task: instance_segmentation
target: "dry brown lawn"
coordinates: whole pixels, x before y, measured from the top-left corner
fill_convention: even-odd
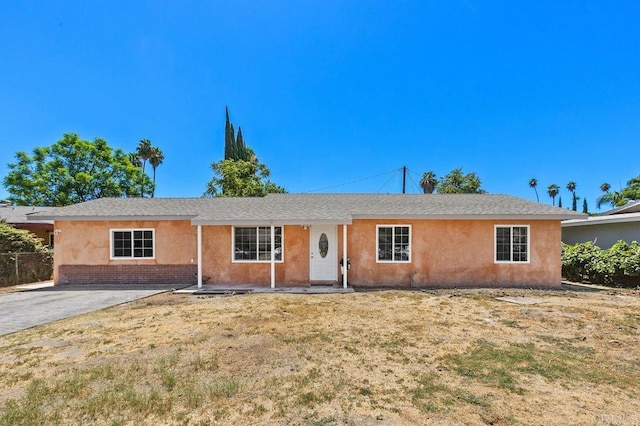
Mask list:
[[[335,295],[242,295],[207,297],[166,294],[49,324],[0,338],[0,424],[162,424],[369,425],[466,424],[471,425],[640,424],[640,295],[638,291],[580,292],[516,290],[385,291]],[[537,298],[539,303],[524,306],[495,299],[500,296]]]

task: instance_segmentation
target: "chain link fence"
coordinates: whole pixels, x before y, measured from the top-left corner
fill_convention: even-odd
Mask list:
[[[53,271],[53,252],[45,252],[15,253],[0,253],[0,286],[5,286],[51,280]]]

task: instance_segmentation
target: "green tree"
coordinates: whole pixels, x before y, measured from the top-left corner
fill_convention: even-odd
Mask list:
[[[269,193],[285,193],[285,189],[269,181],[270,171],[265,164],[259,162],[252,149],[246,146],[240,126],[236,138],[233,125],[230,120],[228,107],[226,107],[225,136],[225,159],[210,164],[215,176],[208,183],[203,197],[255,197],[264,196]]]
[[[38,252],[46,250],[42,243],[42,240],[27,230],[17,229],[8,224],[3,221],[0,221],[0,253]]]
[[[620,192],[622,197],[627,201],[636,200],[640,200],[640,175],[631,179],[627,182],[627,186]]]
[[[423,190],[424,194],[432,194],[434,191],[438,182],[436,175],[433,171],[428,171],[423,174],[422,178],[419,183],[419,184]]]
[[[282,193],[286,192],[283,187],[278,186],[269,180],[270,171],[265,164],[257,161],[250,161],[226,159],[210,164],[214,174],[213,179],[207,184],[207,188],[204,197],[261,197],[271,193]]]
[[[453,170],[442,178],[439,181],[436,187],[436,191],[441,194],[466,193],[485,193],[486,191],[481,188],[481,181],[478,177],[475,172],[464,174],[462,168],[458,168]]]
[[[555,205],[555,197],[558,195],[559,191],[559,186],[556,184],[551,184],[547,189],[548,196],[549,195],[552,199],[552,205]]]
[[[9,199],[19,205],[48,206],[62,206],[104,197],[140,196],[143,192],[150,192],[153,183],[143,171],[131,163],[129,156],[123,150],[111,148],[103,138],[97,138],[92,141],[83,140],[73,133],[66,133],[61,140],[49,147],[36,147],[31,155],[24,152],[16,152],[16,161],[8,165],[9,172],[4,178],[3,183],[10,195]]]
[[[234,127],[230,120],[228,106],[225,109],[226,114],[225,129],[225,159],[238,160],[251,161],[252,152],[245,144],[242,132],[241,127],[238,127],[238,132],[236,137]]]
[[[251,157],[252,153],[251,150],[246,147],[243,136],[242,131],[239,125],[237,135],[235,148],[236,154],[237,159],[247,161],[251,161]]]
[[[230,159],[234,160],[237,159],[236,147],[236,143],[235,131],[233,125],[230,120],[228,107],[225,107],[226,116],[225,129],[225,153],[224,160]]]
[[[146,173],[145,166],[146,168],[146,162],[151,158],[153,148],[150,141],[147,139],[143,139],[139,141],[139,144],[136,150],[137,157],[142,164],[142,169],[143,173]],[[143,197],[145,192],[144,187],[141,187],[140,194]]]
[[[129,156],[129,160],[131,163],[133,165],[137,167],[142,168],[142,161],[138,153],[136,152],[134,153],[130,153]]]
[[[608,191],[597,199],[596,205],[599,210],[603,205],[609,205],[613,208],[618,207],[625,205],[627,201],[619,191]]]
[[[572,209],[573,211],[577,211],[577,204],[578,200],[582,197],[576,196],[574,195],[572,199]]]
[[[558,207],[561,208],[562,208],[562,200],[560,195],[559,200]]]
[[[596,202],[597,209],[600,209],[604,205],[609,205],[613,208],[617,207],[622,206],[626,203],[628,199],[624,197],[623,193],[617,191],[611,192],[610,190],[611,186],[606,182],[600,185],[600,190],[605,193],[599,197]]]
[[[582,211],[583,213],[588,214],[588,207],[587,200],[585,197],[583,200],[583,204]]]
[[[153,171],[153,187],[151,195],[152,199],[154,197],[156,185],[156,170],[158,166],[162,164],[164,157],[162,150],[156,147],[151,147],[151,154],[149,160],[151,166]]]
[[[143,139],[139,141],[139,144],[136,150],[136,154],[137,154],[142,163],[142,169],[145,173],[146,162],[150,159],[152,152],[152,148],[151,141],[147,139]]]
[[[537,190],[537,179],[533,178],[529,180],[529,187],[532,188],[535,192],[537,202],[539,202],[539,198]]]
[[[568,191],[572,194],[572,209],[573,211],[577,211],[577,205],[578,197],[577,197],[575,192],[576,188],[576,184],[574,181],[570,181],[567,185],[566,187]]]

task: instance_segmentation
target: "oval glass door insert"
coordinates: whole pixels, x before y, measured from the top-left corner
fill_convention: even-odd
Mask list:
[[[323,233],[320,235],[319,242],[319,249],[321,257],[324,258],[327,256],[329,245],[327,234]]]

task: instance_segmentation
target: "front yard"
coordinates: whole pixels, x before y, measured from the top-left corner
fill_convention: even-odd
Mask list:
[[[425,292],[391,291],[334,295],[258,295],[201,297],[167,294],[42,326],[0,338],[0,425],[27,424],[300,424],[304,425],[492,424],[640,424],[640,292],[631,290],[590,293],[512,290],[445,290]],[[517,304],[495,299],[501,296],[533,298],[532,304]]]

